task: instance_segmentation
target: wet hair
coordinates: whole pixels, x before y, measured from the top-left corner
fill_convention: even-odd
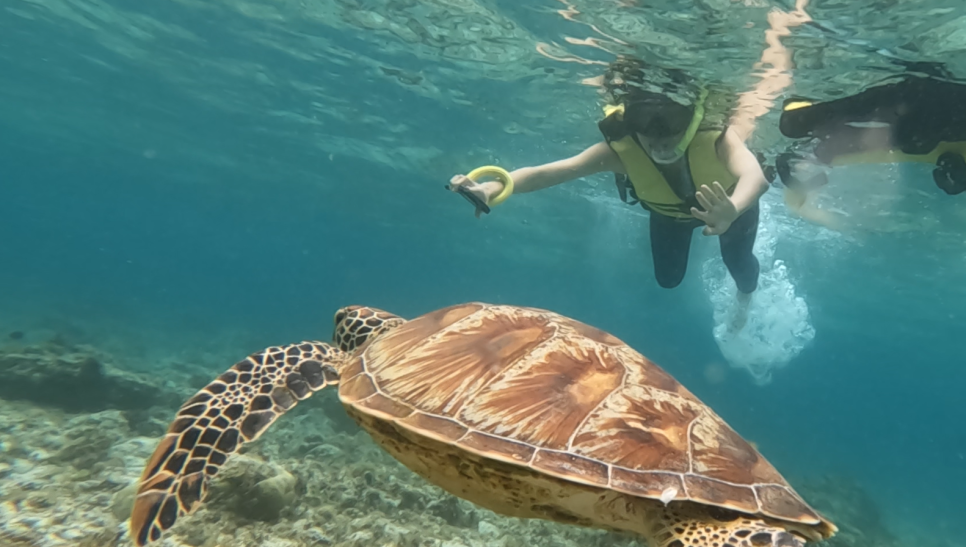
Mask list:
[[[662,68],[650,65],[639,59],[627,56],[619,56],[606,70],[602,80],[604,97],[611,104],[623,104],[625,108],[624,118],[634,130],[649,137],[662,138],[677,135],[686,130],[693,118],[699,89],[695,80],[682,70]]]

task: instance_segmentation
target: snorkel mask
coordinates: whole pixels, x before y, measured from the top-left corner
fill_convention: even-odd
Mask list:
[[[706,89],[702,87],[692,109],[666,97],[659,96],[633,101],[625,106],[624,119],[632,131],[650,138],[663,139],[681,134],[682,136],[672,149],[674,162],[684,156],[688,147],[696,134],[704,117],[704,103],[708,94]]]

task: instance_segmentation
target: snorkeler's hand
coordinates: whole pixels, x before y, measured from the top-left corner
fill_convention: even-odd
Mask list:
[[[488,205],[491,198],[499,193],[503,190],[503,184],[498,181],[491,181],[480,183],[475,182],[464,175],[456,175],[450,180],[449,187],[451,191],[458,192],[461,187],[464,188]],[[480,218],[483,211],[477,207],[475,213],[475,217]]]
[[[711,187],[704,185],[696,192],[696,199],[703,208],[703,211],[692,207],[691,212],[694,217],[705,222],[706,226],[703,231],[705,236],[720,235],[726,232],[738,217],[738,212],[734,203],[719,183],[715,181]]]

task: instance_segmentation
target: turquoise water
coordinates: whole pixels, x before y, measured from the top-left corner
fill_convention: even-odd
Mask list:
[[[678,290],[661,290],[653,280],[645,213],[620,203],[608,174],[510,200],[479,221],[460,198],[441,189],[451,176],[487,163],[519,168],[571,155],[598,140],[599,96],[584,80],[597,76],[615,53],[633,53],[665,66],[677,66],[738,93],[755,84],[769,9],[790,10],[791,2],[722,0],[696,3],[612,1],[246,1],[172,2],[13,0],[0,7],[0,328],[38,339],[55,330],[129,358],[130,369],[164,378],[167,355],[226,354],[228,358],[204,370],[213,374],[266,345],[330,337],[332,311],[346,304],[365,304],[412,317],[446,305],[475,300],[549,308],[610,331],[667,369],[760,449],[790,480],[826,474],[855,481],[872,496],[902,546],[963,545],[955,526],[965,512],[966,454],[962,337],[966,323],[966,198],[939,193],[925,166],[855,166],[835,170],[825,201],[863,224],[864,230],[843,236],[790,216],[776,187],[765,196],[759,253],[772,291],[755,303],[751,325],[773,336],[732,346],[714,335],[727,296],[715,241],[696,234],[688,276]],[[896,60],[944,63],[950,72],[966,78],[966,8],[959,1],[899,2],[865,0],[805,5],[816,26],[795,27],[783,41],[795,63],[792,83],[781,93],[831,99],[905,70]],[[788,143],[777,134],[777,107],[761,117],[750,145],[771,157]],[[763,358],[771,381],[757,383],[742,365]]]

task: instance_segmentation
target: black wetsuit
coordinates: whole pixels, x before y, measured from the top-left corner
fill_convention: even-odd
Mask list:
[[[618,183],[623,199],[628,191],[642,206],[650,211],[650,239],[656,280],[662,288],[675,288],[680,284],[686,274],[693,231],[697,228],[703,228],[706,224],[697,218],[681,219],[664,215],[649,209],[633,192],[633,187],[626,181]],[[756,291],[761,266],[753,253],[759,219],[759,207],[758,202],[739,216],[732,224],[727,231],[719,236],[721,256],[739,291],[747,294]],[[654,163],[674,192],[689,206],[701,208],[696,199],[687,156],[669,165]]]
[[[925,77],[906,76],[898,81],[869,88],[855,95],[824,102],[814,103],[807,107],[782,111],[779,128],[786,137],[797,138],[810,137],[820,139],[815,154],[822,162],[830,162],[834,156],[866,151],[871,143],[878,143],[883,148],[894,148],[908,154],[926,154],[937,146],[940,141],[962,141],[966,136],[966,85]],[[876,132],[882,136],[873,137]]]
[[[683,280],[687,267],[693,230],[706,225],[698,219],[682,220],[651,212],[650,217],[650,238],[656,279],[663,288],[674,288]],[[740,291],[744,293],[751,293],[756,289],[760,270],[759,262],[752,251],[756,238],[759,219],[759,206],[757,202],[736,219],[725,233],[719,236],[720,247],[722,259]]]
[[[829,165],[838,156],[871,151],[895,149],[910,155],[926,155],[942,142],[966,142],[966,85],[936,78],[906,75],[897,81],[868,88],[855,95],[823,102],[804,101],[807,105],[789,109],[790,104],[803,101],[799,99],[787,99],[778,127],[784,136],[796,139],[812,138],[812,153],[819,163]],[[950,195],[966,192],[966,159],[961,154],[946,152],[939,156],[933,176],[938,186]],[[776,158],[776,167],[786,187],[801,183],[792,173],[794,163],[805,158],[799,147],[794,146]],[[809,183],[815,187],[828,182],[822,174]]]

